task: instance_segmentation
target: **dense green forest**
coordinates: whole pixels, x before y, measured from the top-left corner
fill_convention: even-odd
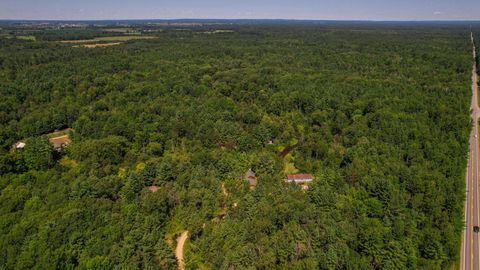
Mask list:
[[[89,48],[58,42],[64,39],[74,40],[113,35],[95,27],[81,30],[4,28],[0,41],[0,269],[176,269],[175,239],[182,231],[189,230],[185,253],[186,269],[447,269],[458,259],[463,221],[464,180],[470,125],[471,48],[469,27],[381,26],[245,25],[217,25],[200,27],[144,27],[138,32],[156,38],[126,41],[114,46]],[[61,152],[53,151],[46,134],[69,127],[72,143]],[[287,172],[312,173],[316,178],[308,191],[282,181]],[[241,177],[250,167],[255,171],[259,184],[252,190]],[[27,144],[23,150],[13,150],[11,145],[21,140]],[[160,187],[156,193],[145,188],[153,185]],[[35,38],[16,38],[21,33]]]

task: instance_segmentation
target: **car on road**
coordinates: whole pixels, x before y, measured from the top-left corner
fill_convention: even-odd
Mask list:
[[[473,229],[474,232],[477,233],[480,231],[480,227],[478,226],[474,226]]]

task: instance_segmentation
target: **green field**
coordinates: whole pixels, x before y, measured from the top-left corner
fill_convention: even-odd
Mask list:
[[[35,36],[15,36],[16,39],[23,40],[35,41],[36,40]]]

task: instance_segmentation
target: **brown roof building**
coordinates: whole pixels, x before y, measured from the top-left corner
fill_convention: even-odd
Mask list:
[[[50,138],[49,141],[52,145],[54,149],[55,150],[59,151],[61,150],[71,142],[71,141],[68,135],[64,135],[58,137]]]

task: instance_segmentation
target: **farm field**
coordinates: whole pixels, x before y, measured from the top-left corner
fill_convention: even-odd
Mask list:
[[[430,23],[281,22],[108,22],[83,23],[5,24],[0,31],[0,269],[180,269],[271,269],[451,269],[459,260],[463,221],[464,181],[469,147],[472,55],[469,26],[460,23],[437,26]],[[142,35],[114,36],[133,29]],[[471,26],[475,37],[480,37],[480,26]],[[75,46],[110,48],[86,50]],[[32,38],[6,38],[21,34]],[[295,180],[308,182],[308,186],[295,184]],[[14,148],[19,141],[24,142],[24,148]]]
[[[123,44],[120,42],[112,42],[110,43],[106,43],[90,44],[86,44],[76,45],[73,47],[83,47],[90,48],[105,47],[117,45]]]
[[[14,38],[22,40],[29,40],[34,41],[37,39],[33,36],[17,36]]]
[[[97,37],[92,39],[82,40],[63,40],[60,42],[65,43],[82,43],[101,42],[120,41],[125,41],[143,39],[152,39],[157,37],[149,36],[139,36],[135,35],[133,36],[117,36],[101,37]]]

